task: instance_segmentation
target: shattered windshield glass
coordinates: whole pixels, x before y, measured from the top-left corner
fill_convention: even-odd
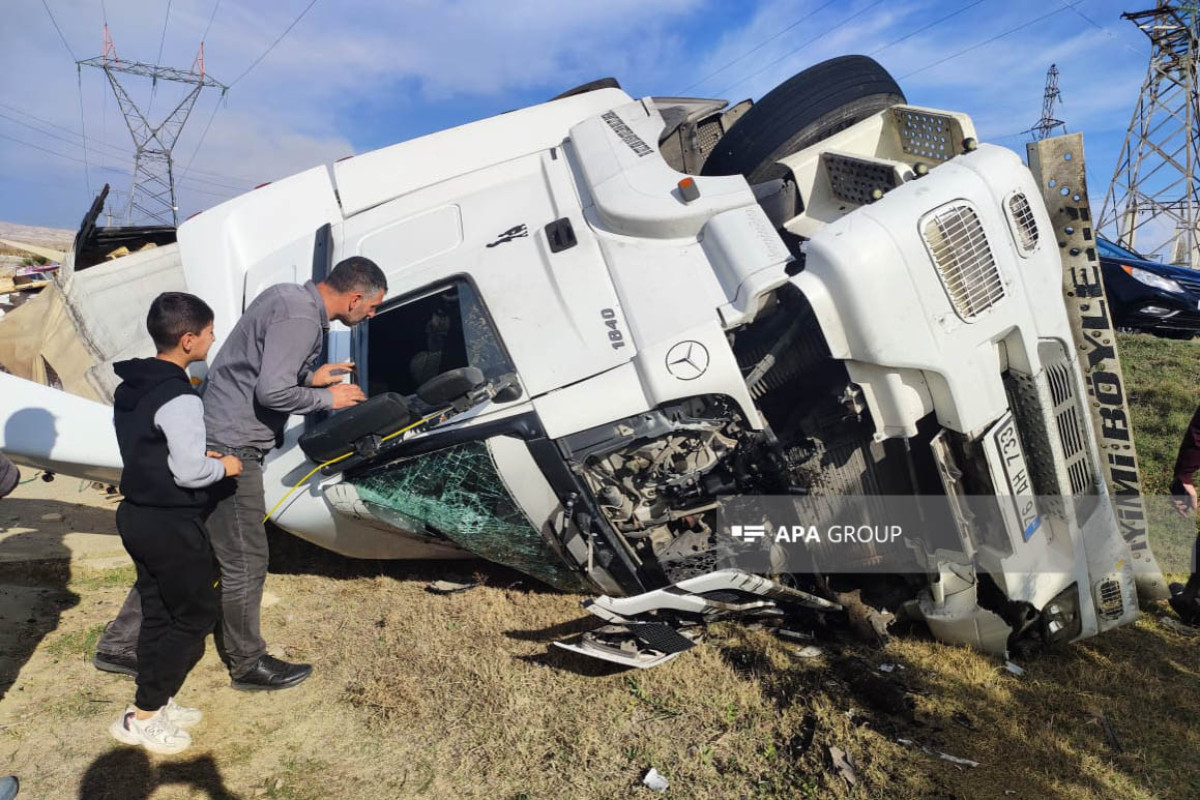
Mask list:
[[[568,568],[516,504],[501,481],[485,443],[477,440],[404,461],[375,468],[350,480],[364,502],[396,511],[485,559],[512,567],[560,589],[579,590],[584,588],[580,578]]]

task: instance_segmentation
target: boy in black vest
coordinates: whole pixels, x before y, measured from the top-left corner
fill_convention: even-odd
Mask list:
[[[204,651],[204,638],[212,631],[218,615],[217,570],[204,520],[209,508],[206,487],[241,472],[241,461],[232,455],[214,459],[206,453],[202,402],[184,369],[191,363],[204,361],[213,342],[213,312],[202,300],[187,293],[167,292],[154,299],[147,318],[147,329],[157,348],[157,357],[119,362],[113,367],[123,382],[116,388],[114,421],[123,463],[121,490],[125,498],[116,511],[116,521],[124,546],[136,564],[143,619],[138,640],[138,670],[135,702],[108,729],[117,740],[165,755],[184,750],[192,740],[184,729],[200,721],[201,711],[180,706],[172,699]]]

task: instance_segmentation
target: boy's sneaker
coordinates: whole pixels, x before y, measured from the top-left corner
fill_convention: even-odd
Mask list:
[[[168,701],[163,711],[170,722],[182,729],[189,728],[199,723],[203,718],[203,712],[197,708],[186,707],[178,705],[172,697]]]
[[[129,745],[140,746],[151,752],[164,755],[176,754],[187,748],[191,742],[191,736],[171,722],[161,709],[153,716],[144,720],[137,720],[134,706],[129,706],[118,720],[114,721],[109,727],[110,734],[119,741]]]

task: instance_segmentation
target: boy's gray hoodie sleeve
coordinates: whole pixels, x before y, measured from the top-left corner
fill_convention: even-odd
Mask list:
[[[155,414],[154,424],[166,437],[168,448],[168,466],[177,485],[187,489],[199,489],[215,483],[225,477],[225,469],[220,459],[206,457],[206,434],[202,401],[198,395],[184,394],[164,403]]]

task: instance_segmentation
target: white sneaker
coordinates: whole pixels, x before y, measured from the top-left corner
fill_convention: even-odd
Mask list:
[[[171,722],[162,709],[146,720],[137,720],[134,706],[128,706],[120,718],[112,723],[109,727],[110,734],[119,741],[129,745],[140,746],[153,753],[168,755],[179,753],[188,747],[191,742],[191,736]]]
[[[192,727],[200,722],[203,718],[203,712],[197,708],[186,707],[178,705],[172,697],[168,701],[163,710],[168,720],[179,728],[184,729]]]

